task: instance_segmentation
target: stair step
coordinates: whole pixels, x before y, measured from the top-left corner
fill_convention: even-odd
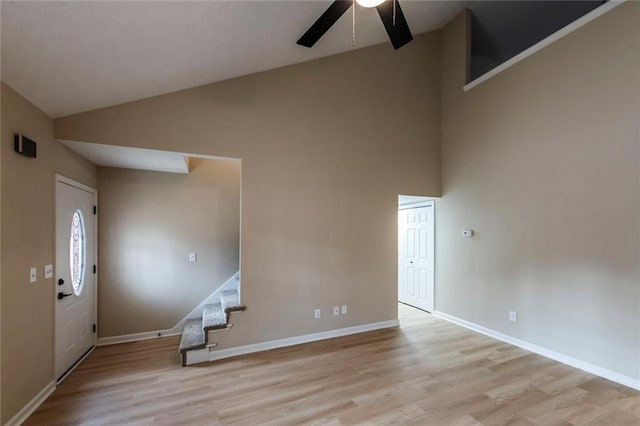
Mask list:
[[[228,291],[223,291],[220,296],[221,302],[222,307],[225,313],[237,311],[244,311],[246,307],[241,305],[240,304],[238,291],[234,290]]]
[[[191,319],[186,321],[183,331],[179,349],[180,353],[184,354],[186,351],[205,348],[205,335],[202,326],[202,321],[199,319]]]
[[[204,306],[202,320],[200,326],[205,332],[211,330],[221,329],[227,327],[227,320],[226,315],[220,303],[216,304],[209,304]]]

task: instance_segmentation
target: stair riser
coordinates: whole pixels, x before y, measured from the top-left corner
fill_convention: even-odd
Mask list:
[[[186,351],[186,361],[185,365],[187,366],[200,363],[207,362],[209,361],[209,355],[210,351],[208,347],[204,349]]]

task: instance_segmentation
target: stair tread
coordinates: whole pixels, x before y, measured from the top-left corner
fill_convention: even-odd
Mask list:
[[[228,291],[223,291],[220,296],[221,302],[222,307],[225,313],[236,311],[241,311],[245,309],[245,306],[240,305],[239,294],[237,290],[230,290]]]
[[[183,331],[181,340],[179,350],[182,353],[189,350],[201,349],[205,348],[205,335],[202,326],[202,321],[199,319],[191,319],[186,321]]]
[[[224,328],[227,326],[227,320],[226,315],[220,303],[215,304],[209,304],[204,306],[203,311],[201,326],[204,330],[208,330]]]

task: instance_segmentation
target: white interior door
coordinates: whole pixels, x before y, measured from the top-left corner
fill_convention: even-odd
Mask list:
[[[434,306],[434,207],[432,203],[427,206],[414,208],[402,209],[398,212],[399,237],[398,246],[398,265],[399,269],[398,278],[398,300],[403,303],[431,312]]]
[[[59,381],[95,344],[96,332],[96,281],[94,271],[96,256],[96,218],[94,214],[97,192],[93,189],[62,177],[56,177],[56,244],[55,321],[55,374]]]

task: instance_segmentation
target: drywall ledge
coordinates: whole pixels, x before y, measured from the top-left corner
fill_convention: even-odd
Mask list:
[[[465,92],[479,85],[505,70],[546,47],[590,22],[603,15],[628,0],[611,0],[588,13],[552,34],[525,50],[479,77],[463,86]]]
[[[545,357],[609,380],[640,391],[640,379],[635,379],[598,366],[551,350],[516,338],[476,324],[472,322],[438,311],[434,311],[433,315],[437,317],[452,323],[493,338],[510,344]]]

